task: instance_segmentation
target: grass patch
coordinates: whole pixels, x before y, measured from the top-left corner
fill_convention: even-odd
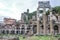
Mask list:
[[[23,39],[23,37],[22,36],[18,37],[21,39],[19,40],[57,40],[57,38],[56,37],[48,36],[34,36],[27,38]]]
[[[19,37],[20,40],[58,40],[56,39],[60,38],[60,35],[57,35],[57,37],[51,36],[34,36],[23,38],[23,36],[22,35],[10,34],[0,34],[0,36],[14,36]]]

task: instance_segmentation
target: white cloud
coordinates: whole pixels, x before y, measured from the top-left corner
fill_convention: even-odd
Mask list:
[[[40,1],[50,1],[48,0],[37,0]]]
[[[32,12],[35,11],[37,9],[38,1],[49,1],[49,0],[0,0],[0,15],[2,15],[2,16],[8,16],[8,17],[15,18],[15,19],[22,19],[20,18],[21,17],[21,13],[26,11],[27,9],[30,9],[30,12]],[[51,0],[50,0],[51,1]],[[52,4],[53,5],[53,4]]]
[[[4,8],[6,6],[4,4],[0,2],[0,8]]]
[[[9,8],[5,5],[3,3],[0,3],[0,16],[7,16],[7,17],[10,17],[15,19],[20,19],[20,17],[21,16],[19,10],[16,8],[15,4],[12,5],[11,3],[12,7]],[[6,9],[5,11],[4,9]],[[7,11],[6,11],[7,10]]]
[[[21,18],[21,13],[24,11],[26,11],[26,9],[30,9],[31,12],[33,10],[37,8],[34,6],[34,0],[12,0],[10,1],[5,1],[1,3],[0,4],[1,8],[0,6],[1,9],[6,9],[10,11],[8,11],[0,10],[0,15],[5,16],[6,16],[17,19],[21,19],[20,16]],[[37,0],[35,0],[35,1],[36,1]],[[2,6],[1,7],[1,5],[2,5]]]

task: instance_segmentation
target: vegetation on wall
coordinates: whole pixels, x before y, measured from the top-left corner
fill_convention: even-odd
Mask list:
[[[60,6],[55,6],[57,7],[52,8],[52,13],[55,14],[55,13],[60,15]],[[28,15],[28,20],[32,19],[32,16],[36,15],[37,11],[35,11],[31,13],[26,13],[24,14]],[[46,13],[46,15],[47,15],[51,14],[49,12],[49,9]],[[38,12],[42,13],[44,11],[41,10]],[[26,22],[26,18],[24,18],[25,20]],[[28,22],[28,21],[27,20],[27,22]]]
[[[54,6],[54,11],[60,15],[60,6],[56,6],[55,8]]]

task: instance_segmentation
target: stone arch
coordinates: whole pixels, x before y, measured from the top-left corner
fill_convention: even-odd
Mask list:
[[[44,29],[44,26],[42,24],[41,28]]]
[[[58,34],[59,30],[58,32],[58,25],[54,25],[53,30],[54,28],[54,34]]]
[[[33,25],[33,33],[36,34],[37,32],[37,25]]]
[[[2,34],[5,34],[5,30],[2,30]]]
[[[6,30],[6,34],[9,34],[9,30]]]
[[[24,34],[25,32],[25,25],[22,25],[21,30],[21,34]]]
[[[16,34],[20,34],[20,33],[19,29],[17,32],[16,30]]]
[[[40,27],[40,33],[42,36],[44,32],[43,29],[44,31],[44,26],[42,24]]]
[[[11,34],[15,34],[15,31],[13,30],[11,30]]]

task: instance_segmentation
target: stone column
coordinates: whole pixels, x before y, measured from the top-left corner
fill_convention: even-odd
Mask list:
[[[60,25],[58,25],[58,30],[60,35]]]
[[[52,36],[53,31],[52,20],[50,20],[50,32]]]
[[[10,35],[10,29],[8,29],[9,33]]]
[[[50,34],[53,35],[53,28],[52,17],[52,12],[50,8]]]
[[[39,21],[39,8],[37,8],[37,35],[40,35],[40,27],[39,24],[40,26]]]
[[[60,33],[60,25],[59,23],[58,27],[59,35]],[[58,17],[58,24],[60,21],[60,14]]]
[[[1,33],[1,28],[0,30],[0,35]]]
[[[15,28],[15,35],[16,33],[16,26]]]
[[[20,35],[21,33],[21,25],[20,27]]]
[[[33,33],[32,26],[29,31],[29,35],[33,35]]]
[[[44,31],[44,35],[46,35],[46,8],[43,8],[43,23]]]
[[[25,26],[25,35],[27,32],[27,26]]]
[[[6,30],[5,29],[5,34],[7,34]]]
[[[33,34],[33,25],[31,28],[31,34]]]

